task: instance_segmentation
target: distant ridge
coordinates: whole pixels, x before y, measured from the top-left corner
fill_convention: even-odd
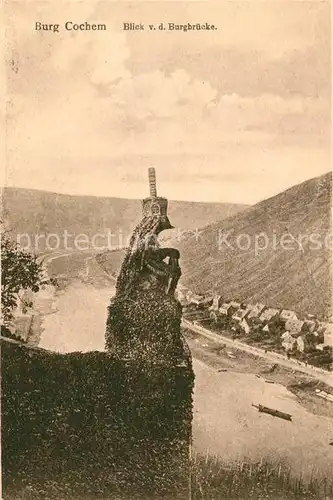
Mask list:
[[[98,233],[103,233],[108,230],[112,231],[117,236],[113,239],[112,244],[119,240],[118,235],[125,241],[141,217],[141,200],[127,199],[112,197],[76,196],[23,188],[5,187],[2,191],[2,209],[8,226],[12,231],[14,236],[18,234],[34,235],[39,234],[61,234],[64,230],[73,235],[86,234],[89,238]],[[206,225],[234,214],[247,208],[246,205],[223,203],[213,203],[178,201],[169,201],[169,211],[170,219],[176,227],[183,229],[190,229]]]
[[[262,302],[276,307],[293,309],[301,313],[310,312],[326,319],[332,315],[332,239],[331,220],[332,174],[328,173],[319,177],[306,181],[255,205],[247,210],[206,227],[198,239],[191,233],[178,244],[182,256],[181,263],[183,274],[182,281],[194,291],[200,293],[219,292],[224,298],[237,298],[250,302]],[[266,234],[269,241],[267,249],[255,252],[255,238],[261,233]],[[223,235],[227,235],[226,240],[232,248],[223,242]],[[288,237],[282,234],[290,234],[288,247]],[[301,244],[296,242],[303,237]],[[280,245],[283,240],[284,248]],[[278,243],[274,245],[274,238]]]

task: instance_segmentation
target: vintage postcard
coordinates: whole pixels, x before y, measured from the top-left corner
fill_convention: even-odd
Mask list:
[[[333,499],[332,221],[331,126],[331,6],[327,0],[112,1],[72,0],[5,0],[2,5],[4,52],[4,134],[1,218],[1,249],[2,495],[3,500],[242,500]]]

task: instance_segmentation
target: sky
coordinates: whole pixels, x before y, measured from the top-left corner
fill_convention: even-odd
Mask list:
[[[324,1],[279,0],[207,1],[137,1],[129,3],[120,0],[104,2],[85,1],[45,2],[15,0],[5,5],[7,34],[6,141],[5,185],[73,194],[141,198],[148,194],[147,170],[151,165],[157,169],[158,193],[171,199],[254,204],[300,182],[330,170],[330,5]],[[149,30],[147,24],[212,22],[218,30],[189,32]],[[105,23],[108,30],[73,32],[63,30],[64,21]],[[34,30],[36,21],[61,24],[59,33]],[[124,22],[145,23],[147,30],[127,32],[122,29]]]

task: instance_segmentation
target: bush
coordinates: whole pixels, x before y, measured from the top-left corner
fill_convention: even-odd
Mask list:
[[[16,243],[10,240],[6,234],[1,234],[1,311],[5,324],[9,322],[13,316],[12,312],[17,307],[18,293],[23,289],[30,289],[34,292],[38,292],[41,285],[48,282],[43,277],[43,272],[42,265],[38,262],[36,257],[27,252],[20,249]]]
[[[192,500],[220,499],[237,500],[268,500],[287,500],[296,499],[300,500],[323,499],[328,500],[333,499],[333,483],[331,478],[323,478],[313,475],[307,483],[301,478],[293,478],[289,467],[284,464],[276,463],[263,459],[257,462],[245,461],[231,462],[215,457],[203,457],[199,455],[193,457],[191,474],[192,492]]]
[[[188,444],[191,433],[193,375],[184,368],[167,369],[164,365],[127,362],[116,359],[104,352],[57,354],[40,349],[4,342],[2,348],[2,458],[4,498],[10,498],[9,492],[22,491],[19,498],[48,499],[99,498],[103,491],[109,495],[105,498],[114,498],[122,492],[128,492],[131,499],[138,492],[153,493],[158,491],[158,496],[181,487],[184,474],[183,469],[188,467]]]

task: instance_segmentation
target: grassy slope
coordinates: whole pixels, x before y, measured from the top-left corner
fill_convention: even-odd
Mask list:
[[[216,499],[241,500],[249,499],[256,500],[279,500],[302,499],[306,500],[317,499],[324,499],[329,500],[333,498],[333,485],[331,480],[314,473],[306,482],[301,478],[293,478],[287,465],[273,462],[264,458],[258,462],[249,462],[243,461],[231,463],[223,459],[209,456],[205,457],[194,456],[192,466],[192,500]]]
[[[323,247],[314,251],[305,244],[303,252],[294,241],[292,250],[285,250],[280,247],[274,249],[271,243],[267,249],[255,254],[253,245],[247,250],[240,250],[235,244],[236,238],[243,233],[250,235],[251,241],[261,232],[265,232],[272,242],[274,233],[278,239],[285,233],[290,233],[295,238],[302,234],[320,233],[322,240],[331,230],[331,201],[332,179],[330,173],[293,187],[276,196],[261,202],[241,213],[207,227],[197,241],[191,236],[178,245],[181,251],[182,258],[183,282],[196,292],[204,292],[216,290],[226,298],[237,298],[249,301],[261,301],[276,307],[287,307],[303,312],[312,312],[324,317],[331,314],[331,249]],[[226,244],[219,248],[218,241],[219,230],[226,234],[233,231],[228,240],[233,248],[228,248]],[[242,239],[241,246],[245,246],[246,240]]]

